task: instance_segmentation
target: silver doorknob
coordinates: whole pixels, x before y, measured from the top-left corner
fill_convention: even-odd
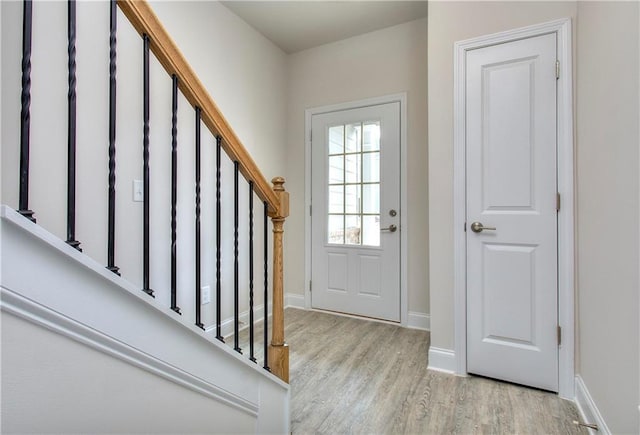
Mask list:
[[[385,228],[381,228],[380,231],[384,231],[395,232],[397,230],[397,226],[393,224],[392,223],[389,227]]]
[[[483,231],[484,230],[496,230],[496,228],[494,227],[487,227],[483,226],[483,224],[479,222],[473,222],[471,225],[471,230],[474,232],[479,233]]]

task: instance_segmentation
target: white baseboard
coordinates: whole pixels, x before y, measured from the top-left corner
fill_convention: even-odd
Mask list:
[[[428,369],[450,374],[455,374],[456,368],[456,363],[455,352],[452,350],[439,348],[430,346],[428,356]]]
[[[588,430],[592,434],[601,434],[610,435],[611,433],[588,390],[586,385],[580,375],[575,376],[575,401],[583,423],[588,423],[595,424],[599,427],[597,432],[591,429]]]
[[[427,313],[422,313],[409,311],[408,316],[407,328],[414,329],[429,331],[430,329],[430,317]]]
[[[234,317],[224,319],[221,323],[221,335],[226,338],[234,334]],[[239,330],[241,331],[249,326],[249,311],[247,310],[239,313]],[[264,317],[264,304],[254,306],[254,321],[257,323],[262,321]],[[207,333],[215,334],[216,326],[215,323],[208,326],[205,329]],[[269,318],[272,314],[271,307],[269,307]]]
[[[305,297],[302,295],[291,293],[287,293],[286,296],[285,307],[289,307],[305,309]]]
[[[304,296],[290,293],[286,295],[285,302],[285,307],[301,308],[305,309],[305,300]],[[234,321],[233,317],[225,319],[221,323],[221,336],[226,337],[233,335]],[[242,330],[249,326],[249,310],[239,313],[239,329]],[[264,304],[254,306],[254,318],[256,322],[262,321],[264,316]],[[206,332],[215,334],[215,324],[206,327]],[[269,318],[272,315],[271,306],[269,308]]]
[[[413,312],[409,311],[408,315],[407,328],[429,331],[430,329],[430,317],[427,313]],[[286,294],[285,308],[289,307],[302,309],[306,309],[305,302],[305,297],[302,295],[291,293]]]

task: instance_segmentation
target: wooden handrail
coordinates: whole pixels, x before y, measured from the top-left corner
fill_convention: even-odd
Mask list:
[[[148,34],[150,41],[150,49],[169,75],[175,74],[178,79],[180,89],[187,100],[194,107],[200,107],[202,111],[202,121],[213,134],[222,136],[222,148],[232,160],[238,161],[240,171],[247,181],[253,181],[255,191],[259,198],[268,203],[270,216],[279,216],[280,205],[278,197],[218,108],[204,86],[196,75],[175,43],[147,2],[139,0],[117,0],[118,5],[122,11],[140,35]]]

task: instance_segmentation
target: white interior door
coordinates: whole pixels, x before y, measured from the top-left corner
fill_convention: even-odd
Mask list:
[[[312,307],[400,322],[400,103],[396,102],[360,108],[312,115],[312,269]]]
[[[466,62],[466,184],[467,295],[467,368],[469,372],[554,391],[558,391],[557,276],[556,60],[556,34],[549,34],[468,51]]]

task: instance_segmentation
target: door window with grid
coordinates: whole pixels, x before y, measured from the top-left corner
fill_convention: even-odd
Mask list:
[[[380,246],[380,121],[366,121],[358,123],[330,126],[328,130],[328,177],[327,240],[329,244],[345,245]]]

